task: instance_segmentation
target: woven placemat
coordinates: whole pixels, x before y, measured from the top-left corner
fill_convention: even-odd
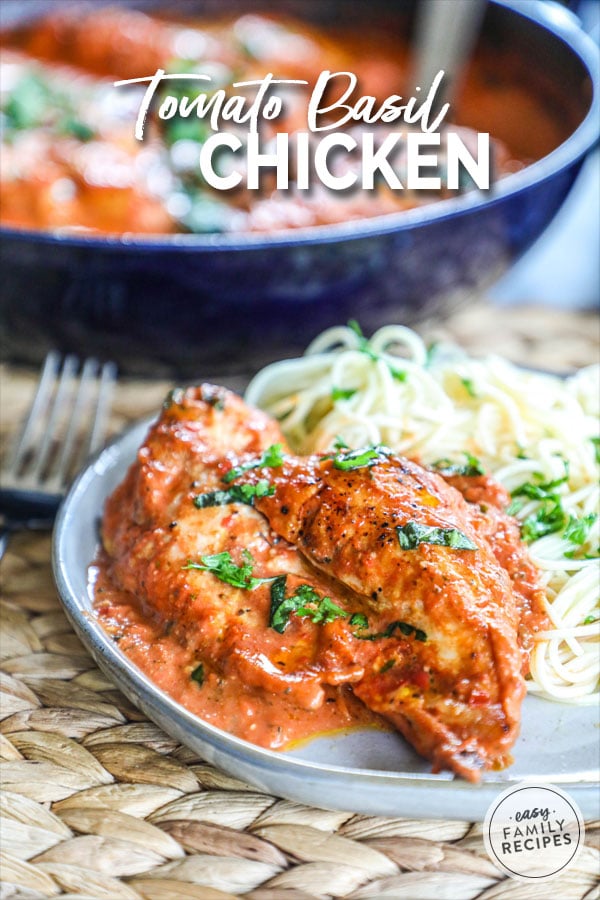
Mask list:
[[[150,900],[215,900],[243,895],[254,900],[307,900],[311,898],[410,898],[416,900],[572,900],[599,898],[600,822],[586,822],[586,845],[569,873],[547,884],[523,884],[504,878],[485,855],[480,826],[459,821],[390,819],[319,810],[271,796],[218,771],[144,718],[96,667],[74,634],[61,609],[51,575],[49,535],[25,534],[14,537],[2,563],[3,589],[1,635],[0,753],[2,785],[0,898],[146,898]],[[430,329],[430,333],[455,335],[469,348],[500,350],[518,361],[560,369],[596,361],[598,350],[597,318],[523,310],[501,313],[483,308]],[[114,430],[158,407],[166,384],[131,382],[119,385],[112,424]],[[35,373],[2,370],[2,431],[5,436],[30,402]]]

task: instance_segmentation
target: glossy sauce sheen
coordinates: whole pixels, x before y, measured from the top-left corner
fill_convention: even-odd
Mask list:
[[[111,87],[112,80],[151,76],[159,67],[167,71],[217,71],[220,86],[231,92],[233,82],[263,78],[270,71],[278,78],[308,80],[308,87],[286,92],[284,115],[273,124],[278,132],[306,131],[306,110],[310,91],[322,70],[356,72],[360,88],[356,96],[373,96],[380,104],[388,95],[405,94],[411,63],[408,47],[398,42],[396,27],[375,21],[360,34],[338,30],[333,36],[304,23],[248,14],[235,19],[176,22],[121,8],[94,9],[90,4],[73,4],[33,24],[0,33],[4,51],[2,64],[3,162],[0,184],[2,222],[18,228],[73,229],[101,233],[137,233],[271,231],[339,222],[386,214],[436,200],[437,193],[394,191],[381,184],[377,190],[334,193],[316,184],[310,192],[277,191],[269,178],[259,192],[242,188],[228,193],[209,189],[199,176],[198,153],[211,128],[195,117],[162,121],[152,111],[142,144],[134,139],[134,124],[141,95],[127,106],[127,94]],[[474,59],[451,117],[468,146],[474,144],[477,130],[489,132],[494,140],[493,168],[496,178],[515,171],[556,148],[576,124],[569,106],[542,82],[534,84],[526,61],[498,47],[488,47]],[[265,139],[275,132],[267,122],[262,126]]]
[[[322,732],[359,725],[394,726],[437,768],[448,768],[475,781],[481,769],[503,765],[517,736],[527,659],[533,632],[543,624],[542,595],[514,521],[500,510],[508,501],[502,489],[484,476],[457,482],[457,489],[412,461],[385,457],[354,471],[339,471],[331,458],[285,456],[282,466],[259,466],[264,449],[283,440],[277,425],[230,393],[207,385],[171,396],[124,481],[107,502],[103,523],[103,551],[90,571],[97,613],[122,650],[160,687],[204,720],[262,746],[277,748]],[[281,634],[272,625],[272,581],[247,589],[223,582],[211,571],[188,568],[205,556],[227,551],[238,567],[252,555],[252,576],[266,579],[286,575],[285,596],[308,584],[318,598],[329,597],[340,613],[330,622],[291,613]],[[458,530],[478,549],[464,550],[424,543],[412,550],[401,549],[396,529],[407,522]],[[253,485],[269,482],[271,496],[255,497],[254,507],[240,502],[198,508],[193,498],[233,485]],[[241,463],[253,465],[232,479],[226,474]],[[368,626],[352,624],[350,616],[367,618]]]

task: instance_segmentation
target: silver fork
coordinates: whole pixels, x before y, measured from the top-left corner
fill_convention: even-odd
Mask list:
[[[86,359],[81,366],[78,359],[72,355],[63,358],[53,350],[45,359],[34,398],[29,413],[0,470],[0,560],[4,554],[10,534],[17,530],[30,529],[42,530],[51,528],[59,505],[72,479],[88,457],[102,446],[116,378],[116,365],[111,362],[100,364],[95,359]]]

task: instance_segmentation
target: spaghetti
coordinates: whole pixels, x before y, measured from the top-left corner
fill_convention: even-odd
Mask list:
[[[436,345],[428,349],[416,332],[402,326],[385,326],[367,341],[356,324],[328,329],[313,341],[302,358],[278,362],[261,370],[248,387],[245,399],[276,417],[294,449],[300,453],[325,452],[339,439],[351,447],[382,443],[429,466],[443,459],[458,462],[470,454],[513,494],[510,512],[518,518],[532,559],[539,569],[552,628],[538,635],[531,659],[530,690],[552,700],[588,705],[599,700],[600,582],[598,547],[600,541],[598,436],[600,424],[597,366],[589,367],[568,378],[528,371],[495,356],[475,360],[453,345]]]

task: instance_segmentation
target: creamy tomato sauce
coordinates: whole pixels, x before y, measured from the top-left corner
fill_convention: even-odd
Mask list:
[[[337,467],[331,456],[302,458],[286,453],[277,424],[224,389],[207,386],[171,392],[126,477],[107,501],[103,519],[103,550],[89,571],[97,615],[123,652],[160,688],[203,720],[257,745],[278,749],[329,731],[391,723],[426,757],[476,781],[479,769],[504,765],[517,734],[529,653],[536,630],[546,625],[542,591],[514,520],[503,511],[510,501],[504,489],[487,476],[443,478],[413,462],[384,454],[366,464]],[[397,532],[406,526],[426,535],[403,547]]]
[[[212,73],[215,89],[233,92],[232,83],[264,77],[270,71],[278,78],[307,80],[308,86],[287,91],[283,115],[274,123],[262,123],[265,140],[278,131],[293,134],[307,129],[306,110],[310,93],[321,71],[355,72],[359,81],[358,96],[373,96],[380,104],[389,95],[406,95],[412,63],[409,46],[398,39],[397,26],[375,21],[358,34],[339,25],[335,32],[318,29],[307,23],[250,13],[237,18],[178,21],[119,7],[98,9],[88,4],[73,4],[20,28],[0,32],[3,49],[0,96],[3,164],[0,176],[1,221],[16,228],[73,229],[102,233],[137,233],[273,231],[333,223],[392,213],[446,196],[449,192],[393,190],[382,184],[372,191],[332,192],[315,183],[311,191],[277,190],[268,178],[260,191],[241,188],[231,192],[210,189],[200,174],[198,160],[201,146],[211,133],[210,124],[195,115],[160,121],[153,103],[143,143],[134,140],[134,124],[144,89],[114,90],[112,80],[151,76],[156,71]],[[475,57],[466,75],[461,95],[453,105],[451,119],[467,146],[476,143],[477,130],[491,133],[494,178],[514,172],[558,147],[577,122],[568,102],[528,70],[528,62],[490,45]],[[353,130],[357,137],[371,126],[359,124]],[[357,166],[356,155],[343,164]]]
[[[173,623],[165,620],[132,595],[115,587],[110,576],[110,561],[102,554],[90,571],[90,579],[95,598],[95,610],[104,627],[128,658],[155,684],[176,701],[208,723],[229,733],[263,747],[279,749],[304,740],[336,731],[369,727],[391,731],[391,727],[382,717],[367,709],[353,693],[348,685],[324,687],[324,700],[317,710],[299,706],[296,699],[283,692],[269,693],[269,675],[264,671],[265,688],[250,686],[240,679],[205,669],[203,684],[198,683],[190,677],[199,664],[197,652],[185,644],[173,629]],[[265,628],[265,644],[268,638]]]

